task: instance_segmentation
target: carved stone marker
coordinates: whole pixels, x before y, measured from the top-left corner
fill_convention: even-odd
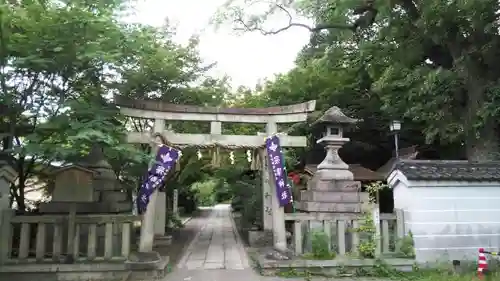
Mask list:
[[[69,212],[71,204],[76,203],[76,213],[129,213],[132,209],[132,203],[127,197],[110,165],[105,159],[101,148],[96,144],[92,149],[88,156],[83,159],[79,164],[71,165],[57,169],[52,174],[55,184],[52,194],[52,201],[40,204],[40,213],[64,213]]]
[[[173,208],[172,206],[174,216],[179,216],[178,201],[178,195],[179,197],[178,189],[174,189],[173,192]]]
[[[93,187],[93,178],[96,172],[77,165],[71,165],[57,170],[54,174],[54,180],[55,184],[51,199],[56,202],[92,202],[97,201]]]

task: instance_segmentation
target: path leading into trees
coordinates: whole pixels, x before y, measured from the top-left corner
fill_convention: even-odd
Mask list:
[[[211,213],[197,235],[191,243],[178,264],[176,268],[190,270],[215,269],[242,270],[250,267],[248,259],[244,247],[240,241],[238,233],[230,216],[230,205],[224,204],[213,207]]]
[[[230,216],[230,205],[222,204],[211,208],[211,213],[205,220],[196,236],[190,244],[173,271],[165,277],[164,281],[232,281],[236,280],[243,281],[249,281],[260,280],[260,277],[250,267],[249,260],[233,221]]]

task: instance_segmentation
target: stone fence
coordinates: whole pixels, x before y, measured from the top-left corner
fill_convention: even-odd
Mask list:
[[[349,252],[354,253],[357,251],[361,236],[365,235],[360,231],[356,231],[361,225],[365,219],[362,215],[356,214],[337,214],[333,213],[329,214],[301,213],[290,213],[285,215],[286,222],[293,222],[293,227],[291,243],[288,248],[294,249],[295,254],[300,255],[308,250],[304,250],[311,247],[307,245],[311,240],[308,233],[312,224],[320,224],[323,231],[329,237],[330,247],[337,255],[342,256]],[[394,214],[383,213],[379,215],[379,222],[374,221],[375,229],[375,242],[376,246],[375,253],[376,257],[386,254],[395,253],[399,251],[397,241],[403,238],[405,234],[403,216],[401,210],[395,210]]]
[[[140,223],[140,217],[135,215],[121,214],[93,214],[77,215],[73,212],[68,215],[14,215],[13,210],[6,210],[1,214],[0,225],[0,264],[45,263],[71,263],[95,261],[124,261],[129,256],[134,239],[134,224]]]

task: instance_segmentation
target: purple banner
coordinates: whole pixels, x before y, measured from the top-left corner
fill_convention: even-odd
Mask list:
[[[265,144],[268,156],[269,163],[271,167],[274,177],[276,189],[276,194],[279,201],[279,206],[284,206],[292,202],[293,200],[290,190],[291,190],[291,185],[288,183],[286,170],[284,165],[282,151],[280,145],[280,141],[277,135],[266,138]]]
[[[143,213],[146,209],[150,199],[151,194],[164,182],[165,177],[175,164],[179,157],[179,151],[173,148],[164,145],[159,147],[157,154],[155,158],[156,162],[152,165],[147,174],[146,179],[141,186],[139,193],[137,198],[138,202],[139,213]]]

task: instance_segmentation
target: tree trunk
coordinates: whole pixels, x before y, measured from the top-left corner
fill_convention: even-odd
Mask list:
[[[489,116],[487,120],[483,120],[483,125],[479,128],[475,128],[478,121],[479,112],[484,109],[485,101],[485,94],[487,82],[484,78],[479,77],[480,71],[473,71],[480,69],[468,66],[467,71],[463,71],[468,74],[465,80],[468,93],[467,116],[465,124],[466,132],[466,143],[467,159],[470,161],[476,161],[480,162],[498,160],[500,159],[499,147],[500,143],[500,139],[498,133],[498,126],[496,121],[493,117]]]
[[[500,160],[500,153],[499,149],[500,141],[496,124],[493,122],[488,122],[494,124],[488,124],[481,128],[477,134],[477,137],[471,136],[467,143],[467,159],[470,161],[476,161],[480,162],[489,161]]]
[[[24,176],[24,174],[19,174],[19,180],[18,178],[19,183],[17,185],[15,192],[16,195],[15,198],[19,212],[23,213],[26,211],[25,196],[25,186],[26,180]]]

